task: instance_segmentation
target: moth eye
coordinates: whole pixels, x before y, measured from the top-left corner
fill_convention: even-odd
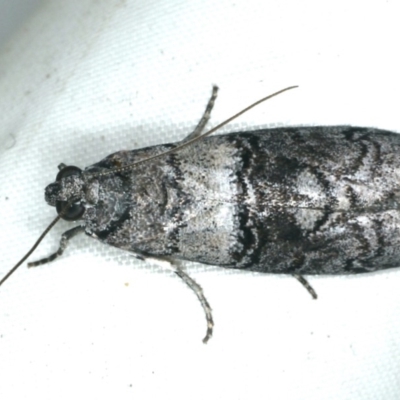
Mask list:
[[[59,171],[56,177],[56,181],[60,181],[60,180],[69,176],[76,175],[80,175],[82,171],[81,169],[75,166],[66,166]]]
[[[71,205],[61,218],[68,221],[74,221],[80,219],[84,213],[85,209],[85,207],[80,203],[76,203]],[[68,202],[66,201],[57,201],[56,204],[56,209],[58,214],[60,214],[64,209],[67,206]]]

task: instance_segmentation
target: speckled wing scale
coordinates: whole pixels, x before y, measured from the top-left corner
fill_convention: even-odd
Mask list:
[[[46,201],[68,220],[80,220],[80,224],[63,234],[59,250],[50,257],[28,265],[34,266],[51,261],[61,255],[71,237],[81,231],[107,244],[126,250],[143,259],[151,258],[169,262],[170,267],[196,293],[206,313],[207,327],[205,342],[211,337],[213,325],[211,310],[201,288],[179,265],[178,260],[187,260],[224,267],[260,272],[290,274],[296,277],[316,299],[315,293],[303,276],[321,274],[354,274],[397,267],[400,256],[400,138],[398,134],[377,129],[342,126],[291,127],[242,132],[204,138],[202,132],[208,120],[217,92],[215,88],[202,119],[193,133],[181,142],[115,153],[84,170],[62,164],[56,182],[46,187]]]

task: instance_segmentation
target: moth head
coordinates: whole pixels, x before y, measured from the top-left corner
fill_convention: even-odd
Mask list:
[[[54,183],[48,185],[45,190],[45,199],[48,204],[56,207],[57,212],[64,220],[73,221],[81,219],[84,213],[85,209],[82,199],[82,195],[84,186],[84,181],[82,177],[82,172],[80,168],[73,166],[66,166],[60,163],[59,170]],[[72,204],[65,210],[67,204],[73,200]]]

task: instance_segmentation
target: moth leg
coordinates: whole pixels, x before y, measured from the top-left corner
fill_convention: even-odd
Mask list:
[[[297,274],[292,274],[292,276],[296,278],[305,288],[310,294],[311,295],[313,299],[317,299],[318,296],[317,295],[315,291],[305,278],[301,275]]]
[[[202,288],[197,282],[181,269],[176,260],[173,260],[165,258],[160,258],[146,257],[145,260],[149,262],[154,262],[158,265],[164,268],[171,270],[185,282],[189,288],[193,290],[200,302],[204,311],[206,317],[207,325],[207,329],[206,334],[202,342],[206,344],[211,337],[213,332],[213,328],[214,324],[212,314],[212,310],[205,296]]]
[[[54,253],[47,257],[37,261],[28,263],[28,267],[34,267],[47,263],[51,262],[57,258],[62,255],[68,244],[68,241],[75,236],[80,233],[84,231],[84,227],[82,226],[77,226],[63,233],[60,240],[60,244],[58,250]]]
[[[211,337],[213,332],[213,328],[214,324],[212,316],[212,310],[204,294],[203,290],[199,284],[181,269],[177,268],[174,272],[188,285],[190,289],[192,289],[198,298],[202,306],[205,313],[207,324],[207,329],[205,337],[204,337],[202,342],[206,344]]]
[[[211,112],[213,108],[216,98],[217,98],[218,88],[215,84],[212,90],[212,94],[209,100],[205,110],[198,124],[192,133],[191,133],[179,143],[181,144],[200,136],[204,129],[210,118]]]

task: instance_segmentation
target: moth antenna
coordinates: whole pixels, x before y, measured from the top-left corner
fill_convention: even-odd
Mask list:
[[[0,286],[10,277],[27,258],[33,253],[40,243],[48,233],[53,227],[63,216],[71,205],[73,203],[77,200],[75,199],[71,199],[67,204],[61,211],[57,216],[49,225],[40,236],[31,248],[15,266],[0,280]]]
[[[120,172],[125,172],[132,169],[136,166],[153,160],[159,158],[177,151],[194,143],[210,135],[240,116],[261,103],[278,95],[284,92],[299,87],[295,85],[283,89],[265,97],[259,100],[247,107],[243,109],[205,133],[171,149],[164,152],[147,158],[127,165],[126,166],[114,169],[104,172],[96,173],[98,172],[92,173],[88,172],[88,173],[83,172],[82,174],[84,177],[97,176],[105,176]]]

